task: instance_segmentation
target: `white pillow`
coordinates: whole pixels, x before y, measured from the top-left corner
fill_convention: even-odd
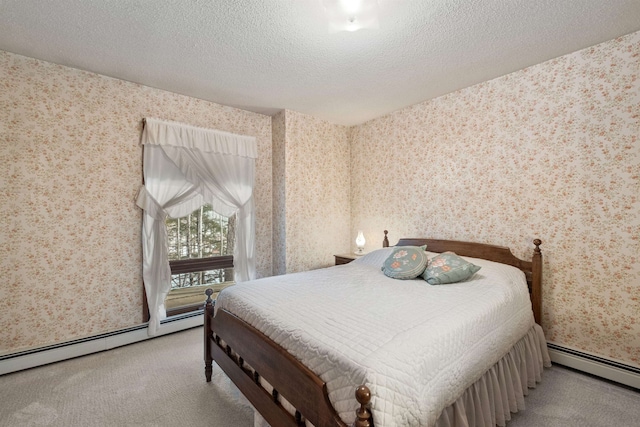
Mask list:
[[[393,247],[388,247],[386,248],[378,249],[356,258],[352,263],[361,263],[367,265],[371,265],[380,268],[383,266],[385,260],[388,258],[395,248]]]

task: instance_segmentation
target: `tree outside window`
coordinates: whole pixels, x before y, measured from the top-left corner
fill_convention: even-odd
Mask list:
[[[234,283],[233,266],[233,257],[235,238],[235,216],[225,217],[213,211],[211,205],[204,205],[187,216],[179,218],[168,218],[166,222],[168,242],[168,254],[172,274],[171,289],[165,301],[165,306],[169,316],[201,308],[204,301],[204,289],[213,288],[216,294],[224,288]]]

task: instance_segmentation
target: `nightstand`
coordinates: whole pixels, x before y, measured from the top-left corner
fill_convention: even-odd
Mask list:
[[[356,254],[350,253],[345,253],[347,254],[342,254],[334,255],[335,259],[335,265],[339,265],[346,264],[352,261],[358,257]]]

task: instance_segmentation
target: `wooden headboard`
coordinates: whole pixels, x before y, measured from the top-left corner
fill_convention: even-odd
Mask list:
[[[534,239],[533,243],[535,247],[531,262],[522,260],[513,255],[509,248],[505,247],[481,243],[421,238],[401,238],[395,246],[418,246],[427,245],[427,250],[431,252],[435,252],[439,253],[449,251],[454,252],[458,255],[463,256],[484,259],[513,266],[522,270],[525,274],[531,298],[533,311],[536,323],[541,324],[542,293],[542,255],[540,249],[542,243],[540,239]],[[385,230],[384,233],[383,247],[388,247],[389,243],[387,235],[389,231]]]

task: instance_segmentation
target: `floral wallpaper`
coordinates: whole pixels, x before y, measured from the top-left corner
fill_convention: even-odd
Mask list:
[[[141,232],[141,212],[134,203],[142,180],[141,119],[148,116],[257,137],[259,150],[256,184],[257,267],[259,276],[271,276],[271,117],[261,115],[0,51],[0,268],[0,302],[0,353],[8,353],[120,329],[142,323]]]
[[[367,251],[380,247],[385,228],[393,245],[401,237],[423,236],[487,242],[511,247],[517,256],[530,257],[535,237],[543,240],[544,270],[543,326],[549,341],[640,367],[640,36],[636,32],[349,128],[285,109],[273,118],[0,51],[0,248],[1,300],[0,323],[0,354],[129,327],[141,323],[142,300],[140,232],[141,213],[134,203],[142,178],[141,118],[151,116],[257,137],[259,149],[256,189],[258,277],[333,265],[333,254],[352,251],[357,230],[364,230]]]
[[[278,275],[285,274],[287,270],[286,208],[286,162],[286,128],[285,117],[286,111],[283,110],[272,117],[272,184],[273,186],[272,193],[273,200],[272,204],[273,220],[273,274]]]
[[[387,228],[392,245],[400,238],[420,236],[484,242],[511,247],[517,257],[531,257],[534,237],[541,238],[544,261],[543,286],[543,325],[548,341],[640,367],[640,32],[588,48],[367,122],[352,129],[351,168],[358,179],[351,179],[352,223],[363,229],[366,235],[381,236]],[[379,247],[378,239],[367,239],[366,251]]]
[[[274,142],[273,146],[274,198],[274,274],[290,273],[334,265],[333,255],[349,251],[350,207],[349,189],[350,181],[350,151],[347,127],[333,124],[317,118],[292,111],[286,110],[273,117]]]

